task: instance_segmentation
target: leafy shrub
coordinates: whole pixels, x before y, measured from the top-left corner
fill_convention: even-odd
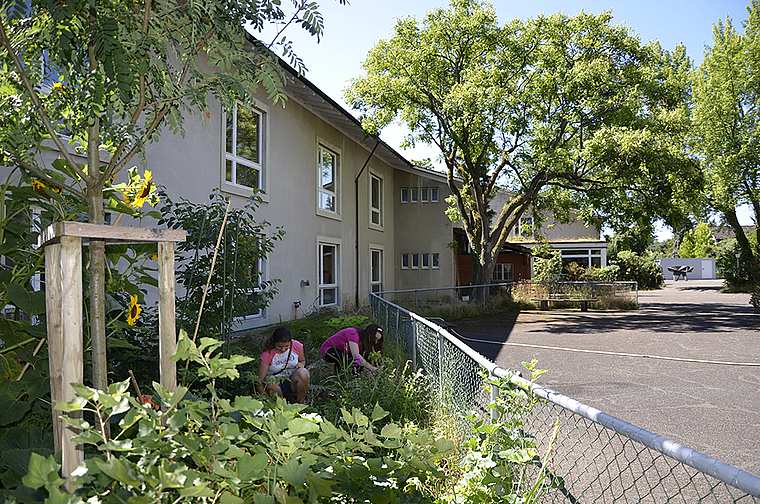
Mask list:
[[[663,276],[661,266],[655,263],[653,259],[640,256],[634,252],[628,251],[622,251],[618,253],[617,258],[610,261],[618,267],[617,280],[622,281],[637,281],[639,289],[655,289],[660,287],[663,282]]]
[[[341,409],[340,426],[307,412],[304,405],[289,405],[281,400],[271,406],[246,396],[220,401],[214,392],[216,380],[238,378],[237,365],[247,362],[246,358],[223,358],[218,356],[219,341],[204,337],[198,347],[181,333],[176,359],[189,358],[198,368],[198,375],[204,376],[212,394],[209,402],[186,397],[187,389],[179,386],[173,394],[154,383],[164,407],[163,411],[140,405],[128,392],[129,382],[113,383],[106,394],[82,385],[75,385],[79,398],[60,407],[67,412],[87,412],[95,418],[94,423],[68,418],[68,422],[82,431],[74,440],[86,444],[92,452],[74,478],[75,493],[64,492],[65,481],[59,476],[60,464],[53,455],[32,454],[24,484],[45,493],[51,501],[65,503],[85,502],[215,502],[241,504],[246,501],[258,504],[348,501],[369,502],[431,502],[421,492],[418,482],[442,476],[437,464],[454,448],[449,441],[434,438],[427,430],[407,434],[393,422],[377,429],[377,423],[388,415],[377,406],[367,415],[356,409]],[[112,421],[113,437],[109,438],[99,427]]]
[[[534,281],[541,282],[555,281],[559,280],[563,269],[563,263],[560,251],[553,249],[546,243],[536,246],[533,250],[534,262],[533,269]]]

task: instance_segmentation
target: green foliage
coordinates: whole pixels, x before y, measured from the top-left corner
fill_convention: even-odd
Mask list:
[[[729,17],[725,21],[719,20],[713,27],[713,40],[700,67],[693,75],[694,119],[695,126],[693,144],[696,151],[702,156],[704,176],[707,181],[705,199],[710,209],[719,213],[734,232],[742,262],[746,267],[746,285],[760,287],[760,269],[756,267],[760,258],[760,249],[752,243],[737,219],[736,208],[746,204],[753,210],[755,223],[760,221],[760,179],[757,175],[760,164],[760,111],[757,106],[757,97],[760,92],[760,59],[756,58],[760,50],[760,1],[752,0],[747,8],[749,18],[743,21],[744,33],[739,33]]]
[[[217,355],[218,342],[205,338],[197,347],[182,334],[176,359],[188,358],[198,365],[208,384],[211,397],[208,402],[186,397],[187,390],[179,386],[174,394],[154,384],[164,407],[162,412],[141,405],[127,392],[128,382],[113,383],[107,393],[77,384],[77,399],[59,407],[66,412],[87,412],[94,422],[69,417],[68,422],[82,430],[76,439],[92,450],[73,482],[80,487],[71,495],[62,491],[64,481],[57,475],[61,465],[51,456],[32,455],[24,482],[28,487],[45,492],[48,502],[82,502],[91,499],[101,502],[152,502],[299,503],[354,499],[360,502],[429,502],[417,487],[417,483],[442,476],[437,465],[452,449],[452,444],[425,431],[406,433],[393,422],[377,429],[377,423],[388,415],[377,406],[367,415],[356,409],[342,409],[339,426],[307,411],[305,405],[287,405],[283,400],[272,406],[244,396],[222,401],[214,392],[216,379],[237,377],[236,366],[246,361],[238,358],[226,359]],[[98,426],[112,420],[113,436],[109,438]]]
[[[360,111],[365,128],[374,133],[397,120],[406,124],[411,132],[406,141],[437,145],[446,164],[451,185],[453,208],[448,214],[462,224],[479,265],[477,284],[490,283],[497,252],[519,220],[529,209],[565,212],[575,207],[588,222],[610,221],[618,228],[666,211],[677,189],[692,179],[697,164],[685,155],[683,137],[689,125],[687,77],[690,63],[682,46],[671,54],[654,45],[643,46],[637,36],[624,27],[612,25],[612,13],[540,16],[526,21],[516,20],[500,25],[492,5],[474,0],[453,0],[448,8],[434,9],[421,20],[410,17],[398,19],[392,37],[378,42],[363,63],[366,76],[352,80],[346,95],[347,102]],[[494,215],[488,204],[499,189],[513,195]]]
[[[270,230],[270,222],[255,220],[254,213],[262,201],[257,191],[243,208],[229,208],[223,234],[222,227],[228,206],[228,199],[215,189],[206,203],[196,204],[183,198],[177,203],[173,202],[164,193],[161,198],[165,201],[160,222],[172,229],[184,229],[187,233],[186,241],[177,245],[176,274],[177,282],[185,288],[185,294],[178,304],[177,325],[190,333],[194,332],[201,303],[205,300],[199,333],[205,335],[217,334],[230,335],[235,319],[256,313],[266,307],[277,292],[276,285],[280,279],[264,279],[260,264],[273,250],[276,242],[284,237],[285,231],[280,227]],[[207,293],[206,287],[213,263],[214,268]],[[213,256],[221,233],[221,241],[217,256]]]
[[[612,265],[617,266],[616,279],[620,281],[634,281],[638,283],[638,288],[645,290],[659,288],[663,282],[663,276],[662,267],[654,262],[651,257],[643,257],[631,251],[622,251],[618,253],[617,259],[611,260]]]
[[[369,320],[368,316],[355,315],[351,316],[341,316],[333,318],[327,321],[327,325],[336,332],[349,327],[358,328],[363,328],[368,324]]]
[[[608,239],[608,247],[607,254],[608,260],[615,259],[620,251],[631,251],[643,256],[654,241],[654,231],[650,222],[646,225],[636,226],[615,232],[613,236]]]
[[[334,378],[327,383],[331,393],[315,406],[325,419],[339,419],[343,408],[348,409],[358,408],[363,411],[369,411],[378,406],[389,413],[384,423],[393,422],[402,425],[413,424],[419,427],[430,427],[434,408],[434,388],[430,378],[420,371],[414,372],[409,367],[408,360],[402,368],[396,366],[386,358],[377,363],[380,368],[376,373],[362,372],[356,375],[349,373]]]
[[[563,265],[561,251],[552,249],[548,243],[544,243],[535,247],[532,252],[534,257],[533,268],[533,281],[540,282],[559,281],[563,269]]]
[[[541,494],[549,490],[563,487],[565,481],[549,472],[548,462],[559,427],[558,420],[543,460],[539,456],[535,438],[524,430],[523,418],[529,415],[538,398],[529,390],[511,381],[511,377],[502,377],[498,380],[486,382],[485,387],[490,390],[490,385],[499,386],[499,399],[488,408],[496,414],[496,419],[486,420],[471,415],[467,418],[473,423],[473,436],[464,444],[464,454],[461,461],[461,475],[453,490],[454,502],[465,504],[488,503],[535,503]],[[545,370],[536,369],[537,360],[522,363],[531,375],[530,386]]]
[[[678,253],[681,258],[704,258],[715,257],[716,253],[715,240],[710,226],[704,222],[700,222],[695,229],[686,232],[679,248]]]

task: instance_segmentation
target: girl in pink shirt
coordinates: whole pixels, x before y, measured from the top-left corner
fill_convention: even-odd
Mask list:
[[[285,327],[279,327],[265,340],[258,371],[259,382],[256,387],[258,391],[270,398],[272,392],[282,397],[294,397],[299,402],[304,403],[310,380],[310,373],[305,367],[305,357],[303,349],[303,344],[293,339],[290,330]]]
[[[370,324],[363,330],[355,328],[345,328],[327,339],[322,345],[320,350],[324,360],[330,365],[334,372],[338,372],[350,368],[357,369],[362,366],[374,372],[377,368],[367,360],[371,352],[384,352],[384,344],[382,328],[377,324]]]

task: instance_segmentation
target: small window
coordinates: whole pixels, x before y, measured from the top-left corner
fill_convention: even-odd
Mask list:
[[[370,179],[370,224],[377,227],[383,227],[383,213],[382,209],[383,189],[383,180],[379,177],[371,174]]]
[[[493,281],[499,282],[512,281],[514,280],[514,265],[511,263],[501,263],[495,265],[494,271],[492,277]]]
[[[409,254],[407,253],[401,255],[401,268],[404,269],[408,269],[409,267]]]
[[[411,203],[415,203],[419,201],[419,188],[415,187],[411,188]]]
[[[519,221],[518,231],[517,234],[523,237],[529,238],[534,236],[534,221],[532,217],[521,217]]]
[[[409,201],[409,189],[406,187],[402,187],[401,190],[401,203],[408,203]]]
[[[438,269],[440,268],[439,261],[439,253],[432,253],[431,255],[432,269]]]
[[[439,200],[439,189],[436,187],[431,187],[430,190],[430,201],[433,202],[438,202]]]
[[[420,265],[420,255],[419,253],[415,253],[413,254],[412,255],[412,269],[419,269]]]
[[[422,254],[421,255],[421,260],[422,268],[427,270],[430,266],[430,255],[426,253]]]
[[[420,196],[421,202],[428,202],[428,200],[429,188],[425,187],[421,188],[420,189]]]

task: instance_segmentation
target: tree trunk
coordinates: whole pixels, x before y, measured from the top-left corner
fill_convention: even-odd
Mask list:
[[[101,239],[90,239],[89,244],[90,314],[89,318],[92,349],[92,373],[93,387],[99,390],[107,390],[107,366],[105,312],[105,241]],[[88,188],[89,222],[97,224],[104,224],[102,193],[93,188]]]

